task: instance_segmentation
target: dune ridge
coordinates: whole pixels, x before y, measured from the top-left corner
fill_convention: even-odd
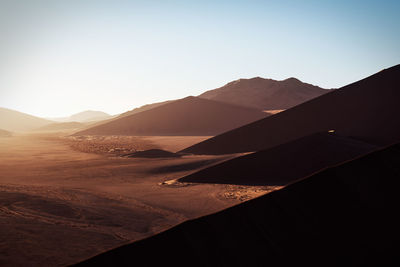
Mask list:
[[[378,148],[377,146],[339,135],[335,133],[324,132],[310,135],[269,149],[238,157],[201,170],[179,179],[180,182],[204,183],[238,184],[243,185],[284,185],[295,180],[300,179],[324,168],[338,164],[345,161],[367,153]]]
[[[24,132],[32,130],[41,127],[50,123],[52,123],[52,121],[41,118],[24,113],[17,111],[9,109],[4,108],[0,108],[0,127],[4,130],[12,132]]]
[[[184,149],[181,152],[197,154],[222,154],[259,151],[318,132],[323,132],[333,129],[340,134],[375,144],[386,145],[398,141],[400,137],[400,127],[397,116],[400,112],[400,108],[398,104],[400,97],[400,65],[396,65],[357,82],[348,85],[277,114],[224,133]]]
[[[188,221],[159,234],[106,252],[75,265],[76,266],[95,266],[100,264],[124,266],[129,266],[134,263],[159,264],[178,266],[187,266],[188,261],[193,266],[249,266],[270,265],[277,266],[310,265],[315,266],[362,265],[371,266],[396,265],[399,261],[396,246],[400,237],[399,220],[396,211],[400,198],[398,193],[400,164],[400,145],[396,144],[387,148],[323,171],[289,185],[282,189],[205,217]]]
[[[74,135],[126,135],[149,136],[211,136],[240,126],[265,117],[270,115],[254,109],[193,97],[186,97],[139,113],[123,117],[79,132]]]

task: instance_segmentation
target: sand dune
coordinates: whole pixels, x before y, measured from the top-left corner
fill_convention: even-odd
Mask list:
[[[4,108],[0,108],[0,128],[7,131],[16,132],[20,132],[29,131],[43,126],[52,122],[48,120],[37,117],[20,112]]]
[[[211,185],[205,184],[189,186],[162,184],[166,181],[174,180],[210,163],[225,159],[225,156],[188,156],[177,158],[130,158],[115,156],[111,153],[91,153],[93,146],[123,147],[122,140],[115,142],[85,139],[77,141],[80,145],[92,147],[84,153],[72,149],[66,139],[47,134],[36,134],[32,135],[18,135],[7,138],[0,138],[0,266],[67,266],[104,251],[153,234],[169,228],[185,220],[214,212],[238,203],[243,199],[265,192],[262,188],[234,187],[223,185]],[[151,149],[152,143],[137,137],[126,139],[127,143],[138,149]],[[165,139],[169,147],[174,141]]]
[[[334,133],[318,133],[265,150],[232,159],[214,166],[209,167],[179,179],[180,182],[208,183],[237,184],[254,185],[283,185],[309,175],[324,168],[346,161],[367,153],[378,147],[360,141],[338,135]]]
[[[199,97],[201,98],[243,106],[251,107],[260,110],[281,110],[289,108],[309,100],[330,91],[328,90],[302,82],[294,78],[291,78],[281,81],[256,77],[251,79],[241,79],[228,83],[222,87],[204,92]],[[166,101],[160,102],[145,105],[126,112],[119,115],[119,117],[122,117],[139,113],[174,101],[176,100],[170,100]]]
[[[114,135],[163,136],[167,135],[176,136],[189,136],[214,135],[230,129],[233,129],[248,123],[269,116],[265,113],[254,109],[193,97],[187,97],[152,109],[128,116],[76,133],[75,135]]]
[[[257,151],[275,146],[308,135],[333,129],[340,134],[373,143],[383,145],[400,140],[400,125],[398,121],[400,92],[399,88],[400,82],[400,65],[397,65],[355,83],[351,84],[285,111],[231,131],[222,134],[183,150],[183,152],[199,154],[219,154]]]
[[[128,157],[137,158],[171,158],[180,157],[181,155],[171,152],[165,150],[157,149],[151,149],[149,150],[139,151],[132,153],[124,155],[124,156]]]
[[[167,100],[169,101],[158,102],[150,104],[147,104],[129,111],[123,113],[119,115],[119,117],[123,117],[135,114],[152,109],[163,105],[175,101],[173,100]]]
[[[240,79],[229,83],[217,89],[207,91],[198,96],[202,98],[251,107],[261,110],[278,110],[287,109],[329,92],[330,91],[310,84],[304,83],[295,78],[291,78],[281,81],[256,77],[249,79]]]
[[[258,266],[262,265],[281,266],[336,266],[340,265],[363,266],[393,266],[399,263],[398,253],[396,248],[400,235],[398,226],[400,222],[396,213],[400,199],[398,192],[400,164],[400,145],[395,145],[381,151],[378,151],[336,167],[328,169],[279,190],[217,213],[187,222],[157,235],[104,253],[79,264],[76,266],[86,266],[109,265],[128,266],[134,263],[146,263],[149,267],[161,262],[165,265],[182,266],[192,265],[201,266]]]

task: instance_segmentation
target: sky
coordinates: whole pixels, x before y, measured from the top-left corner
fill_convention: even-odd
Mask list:
[[[68,0],[0,0],[0,106],[43,117],[60,117],[87,110],[99,110],[112,114],[117,114],[145,104],[199,94],[207,90],[220,87],[233,80],[258,76],[278,80],[295,77],[305,82],[327,88],[337,88],[371,75],[383,69],[400,63],[400,1],[358,1],[354,0],[316,1],[251,1],[206,1],[174,1]]]

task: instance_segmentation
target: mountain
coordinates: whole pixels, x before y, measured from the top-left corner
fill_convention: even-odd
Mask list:
[[[20,132],[29,131],[38,128],[47,124],[51,123],[52,121],[37,117],[13,110],[4,108],[0,108],[0,128],[7,131],[16,132]]]
[[[81,122],[98,121],[108,119],[112,117],[112,116],[104,112],[100,111],[96,111],[88,110],[89,111],[84,111],[70,116],[70,120],[72,121]]]
[[[288,109],[297,105],[324,94],[331,91],[310,84],[304,83],[297,79],[291,78],[281,81],[256,77],[249,79],[240,79],[229,83],[217,89],[207,91],[198,96],[202,98],[224,102],[239,105],[251,107],[261,110],[279,110]]]
[[[324,132],[333,129],[339,134],[381,145],[389,144],[400,140],[400,125],[398,117],[400,110],[399,102],[400,98],[400,64],[386,69],[360,81],[356,82],[277,114],[224,133],[185,149],[181,152],[200,154],[219,154],[258,151],[291,141],[304,136],[319,132]]]
[[[52,120],[60,122],[88,122],[99,121],[109,119],[113,117],[113,116],[101,111],[96,111],[89,110],[74,114],[68,117],[56,118],[52,118]]]
[[[135,264],[151,266],[156,266],[160,263],[165,266],[343,266],[396,266],[400,264],[397,246],[400,239],[399,218],[397,213],[400,197],[398,190],[400,183],[400,145],[397,144],[335,167],[327,169],[276,191],[208,216],[188,221],[159,234],[106,252],[85,261],[75,266],[130,266]]]
[[[266,113],[254,109],[203,99],[196,97],[188,97],[153,108],[149,110],[117,119],[88,129],[77,133],[75,135],[156,135],[164,136],[166,135],[185,136],[202,136],[213,135],[227,131],[268,116]]]
[[[179,182],[210,183],[250,185],[267,185],[271,186],[284,185],[314,173],[322,169],[357,157],[377,149],[377,146],[332,133],[327,132],[314,134],[269,149],[238,157],[198,171],[180,179]]]

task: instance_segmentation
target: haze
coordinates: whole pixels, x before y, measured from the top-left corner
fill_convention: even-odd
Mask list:
[[[254,1],[232,1],[24,0],[0,0],[0,266],[229,266],[400,266],[397,247],[400,239],[400,221],[395,212],[400,205],[400,49],[400,1]]]
[[[400,39],[398,12],[400,5],[398,1],[268,1],[154,1],[2,1],[0,3],[0,106],[44,117],[67,116],[88,109],[101,110],[110,114],[117,114],[145,104],[199,94],[209,89],[217,88],[232,80],[258,76],[282,80],[292,76],[306,82],[326,88],[337,88],[398,63],[400,56],[398,46]]]

